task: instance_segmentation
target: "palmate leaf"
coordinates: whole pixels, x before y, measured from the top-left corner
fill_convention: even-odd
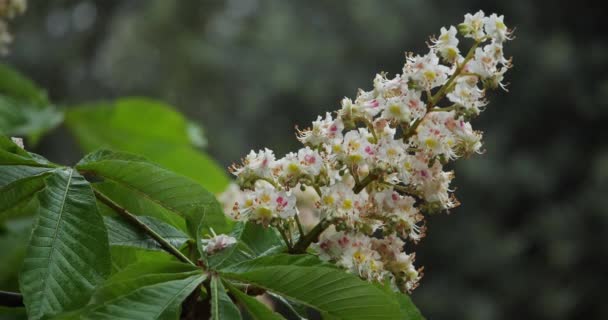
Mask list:
[[[255,320],[276,320],[285,319],[285,318],[269,309],[268,307],[253,297],[248,295],[232,285],[228,282],[225,282],[226,286],[233,295],[241,305],[245,307],[251,317]]]
[[[47,187],[38,195],[39,201],[38,219],[34,227],[23,264],[19,279],[20,287],[30,319],[37,319],[79,307],[86,303],[96,285],[102,282],[110,270],[110,261],[106,230],[101,217],[97,211],[94,195],[88,182],[73,169],[62,169],[56,171],[46,179]]]
[[[76,137],[80,145],[85,152],[91,152],[99,148],[106,148],[140,154],[171,170],[195,180],[208,190],[214,193],[222,192],[227,187],[229,180],[224,169],[202,151],[197,149],[192,145],[200,145],[202,138],[185,118],[168,105],[148,99],[138,98],[127,98],[118,100],[112,103],[100,103],[69,108],[66,115],[66,124],[68,128]]]
[[[109,244],[112,246],[126,246],[135,247],[152,250],[164,250],[152,237],[131,225],[128,221],[120,217],[104,217],[104,221],[108,232]],[[137,218],[169,242],[173,246],[177,248],[181,247],[190,238],[182,232],[170,225],[152,217],[145,216],[141,216]]]
[[[383,290],[368,282],[364,281],[353,275],[336,268],[313,264],[314,259],[302,257],[291,258],[284,255],[276,255],[243,262],[223,269],[219,272],[223,277],[254,285],[285,297],[290,300],[315,309],[332,319],[400,319],[400,307],[394,296],[386,294]]]
[[[236,305],[232,302],[225,289],[220,278],[216,276],[211,278],[210,286],[211,302],[211,320],[236,320],[241,319],[241,315],[239,310]]]
[[[219,233],[229,232],[230,227],[222,208],[213,195],[196,182],[154,164],[125,153],[102,150],[84,158],[76,168],[90,178],[115,184],[132,192],[131,196],[135,196],[142,201],[153,203],[165,210],[185,219],[188,232],[192,238],[196,238],[202,220],[207,232],[210,227]],[[130,199],[111,198],[123,206]],[[136,215],[145,213],[134,211]],[[182,226],[173,224],[176,228]],[[173,221],[164,221],[170,223]]]

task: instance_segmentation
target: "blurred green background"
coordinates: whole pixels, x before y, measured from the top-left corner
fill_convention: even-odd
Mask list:
[[[479,10],[504,14],[507,25],[516,28],[516,40],[506,45],[506,56],[513,56],[515,66],[507,76],[509,92],[491,93],[491,104],[473,126],[485,132],[485,154],[456,164],[456,193],[463,204],[451,214],[430,217],[428,237],[415,247],[419,265],[425,265],[425,278],[412,297],[428,319],[608,319],[608,304],[603,299],[608,282],[608,137],[605,124],[608,119],[608,40],[602,20],[605,15],[598,1],[455,1],[391,0],[325,1],[237,0],[213,1],[29,1],[28,11],[11,25],[15,38],[10,55],[1,59],[47,89],[50,99],[61,106],[128,96],[146,96],[167,102],[204,128],[208,153],[225,167],[251,150],[270,146],[279,156],[298,147],[294,134],[294,125],[307,126],[318,114],[337,109],[341,97],[354,96],[357,88],[369,89],[376,71],[400,72],[404,59],[403,51],[423,52],[429,35],[438,34],[440,27],[461,22],[465,13]],[[60,163],[73,164],[83,153],[63,126],[44,136],[34,151]],[[2,274],[17,262],[4,260],[0,264],[0,281],[5,281]],[[0,252],[10,252],[9,244],[0,242]]]

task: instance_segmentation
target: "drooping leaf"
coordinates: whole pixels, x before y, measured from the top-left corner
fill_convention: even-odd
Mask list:
[[[4,65],[0,65],[0,134],[10,135],[27,136],[34,145],[42,134],[55,127],[63,120],[63,114],[54,107],[48,100],[44,91],[39,88],[32,82],[17,72]]]
[[[33,213],[29,209],[37,207],[31,204],[32,200],[37,192],[41,191],[46,186],[42,176],[33,176],[15,181],[7,185],[0,188],[0,222],[13,217],[30,213]]]
[[[7,166],[20,165],[34,167],[53,168],[58,167],[41,156],[33,153],[28,152],[18,146],[6,136],[0,135],[0,166]]]
[[[47,187],[38,195],[39,201],[38,219],[33,230],[19,279],[20,287],[30,319],[37,319],[79,307],[86,303],[96,285],[102,282],[110,270],[110,261],[106,230],[101,217],[97,211],[95,200],[91,187],[85,179],[72,169],[55,170],[46,180]]]
[[[241,315],[239,310],[236,305],[232,302],[225,289],[220,278],[216,276],[211,278],[210,286],[211,294],[211,320],[236,320],[241,319]]]
[[[267,306],[253,297],[248,295],[232,285],[228,282],[225,282],[226,286],[228,289],[242,306],[244,306],[251,317],[255,320],[276,320],[285,319],[285,318],[269,309]]]
[[[176,215],[185,219],[190,236],[195,237],[202,219],[205,221],[204,228],[212,228],[219,233],[229,232],[229,225],[222,208],[213,195],[196,182],[146,161],[133,159],[123,153],[117,152],[99,151],[100,155],[87,157],[77,165],[77,169],[86,175],[90,175],[132,191],[133,195],[143,201],[149,201]],[[120,199],[112,198],[118,202],[122,204]],[[137,214],[145,214],[142,212],[133,212]],[[173,221],[164,221],[170,223]]]
[[[119,217],[104,217],[104,220],[108,234],[109,240],[109,244],[113,246],[127,246],[136,247],[153,250],[163,250],[163,248],[151,237],[137,228],[133,226],[123,218]],[[152,217],[144,216],[140,216],[138,219],[168,241],[172,245],[177,248],[181,247],[189,238],[182,232],[170,225]]]
[[[134,288],[123,288],[125,291],[105,301],[99,301],[84,309],[80,314],[80,319],[102,320],[129,319],[164,320],[177,320],[181,309],[181,304],[206,277],[201,273],[191,275],[185,278],[179,273],[172,273],[174,279]],[[168,274],[167,278],[171,278]]]
[[[45,133],[58,126],[63,120],[63,113],[57,110],[54,106],[50,105],[43,107],[33,105],[29,102],[19,101],[7,96],[0,94],[0,134],[16,136],[27,136],[32,144],[36,144],[39,138]]]
[[[99,148],[106,148],[140,154],[169,169],[193,179],[210,191],[216,193],[224,191],[229,182],[225,170],[203,152],[197,149],[193,145],[199,145],[204,142],[195,127],[191,126],[185,118],[168,105],[148,99],[136,98],[120,99],[113,103],[101,103],[69,108],[66,115],[66,123],[69,129],[76,136],[79,143],[85,152],[91,152]]]
[[[294,264],[289,264],[289,258],[284,255],[278,255],[275,260],[273,256],[264,257],[251,261],[243,262],[220,271],[223,277],[251,284],[283,296],[288,299],[315,309],[333,319],[398,319],[400,315],[400,307],[394,296],[386,294],[383,290],[372,284],[342,270],[321,265],[316,266],[312,264],[313,260],[297,256]]]
[[[38,87],[31,81],[16,71],[5,65],[0,64],[0,93],[14,98],[20,100],[29,102],[35,105],[44,105],[48,104],[48,101],[46,93]]]

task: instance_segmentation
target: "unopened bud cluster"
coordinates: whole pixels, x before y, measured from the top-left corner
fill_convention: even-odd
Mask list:
[[[279,159],[268,149],[248,154],[241,165],[230,168],[243,192],[233,204],[230,214],[235,220],[250,221],[279,229],[289,247],[297,249],[302,242],[311,241],[311,250],[321,257],[371,281],[389,281],[398,290],[409,291],[416,287],[421,274],[413,265],[415,255],[404,252],[404,241],[418,242],[425,234],[424,215],[452,209],[459,204],[449,189],[454,173],[444,169],[450,161],[480,152],[482,134],[473,129],[469,121],[480,113],[486,105],[485,94],[488,89],[504,88],[503,77],[511,65],[503,55],[503,44],[512,38],[500,15],[486,16],[480,11],[473,15],[467,14],[463,23],[456,27],[442,28],[438,38],[432,38],[428,53],[421,55],[408,54],[402,73],[391,77],[385,73],[376,75],[371,91],[360,90],[355,99],[343,98],[339,111],[319,116],[309,129],[299,130],[297,135],[304,147]],[[306,234],[300,224],[295,190],[310,188],[319,195],[316,202],[320,223]],[[472,40],[467,55],[461,55],[457,33]],[[312,240],[309,235],[316,230],[326,230]]]

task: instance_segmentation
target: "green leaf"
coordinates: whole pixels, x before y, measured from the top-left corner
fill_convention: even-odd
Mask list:
[[[256,256],[260,256],[275,252],[284,248],[284,244],[279,233],[275,228],[265,227],[260,224],[249,222],[240,224],[243,229],[240,235],[240,240],[247,244],[249,248],[253,251]],[[235,231],[237,228],[235,225]]]
[[[4,225],[4,229],[0,236],[0,261],[3,261],[0,264],[0,288],[11,291],[19,291],[18,275],[22,265],[23,260],[25,256],[27,245],[33,224],[33,218],[24,218],[7,221]]]
[[[245,307],[251,317],[255,320],[275,320],[286,319],[279,314],[274,312],[261,302],[255,298],[246,294],[237,288],[232,285],[228,282],[225,282],[225,284],[228,289],[233,295],[241,305]]]
[[[37,105],[44,105],[48,104],[47,93],[37,87],[34,83],[19,73],[7,66],[0,63],[0,93],[11,97]]]
[[[34,176],[39,176],[54,169],[49,168],[39,167],[26,166],[22,165],[0,165],[0,187],[4,187],[11,183],[18,181],[18,180]]]
[[[130,199],[134,197],[145,202],[151,202],[165,210],[185,219],[191,237],[195,239],[202,219],[205,221],[204,227],[213,229],[219,233],[227,233],[230,228],[222,208],[213,195],[196,182],[146,161],[134,159],[131,155],[119,152],[110,152],[106,150],[87,157],[77,165],[77,169],[86,175],[112,183],[132,192]],[[119,199],[108,195],[115,201],[122,205],[125,199]],[[132,211],[136,214],[153,214],[142,212]],[[179,228],[174,222],[165,220]],[[162,216],[155,216],[162,219]]]
[[[168,281],[187,278],[193,275],[201,275],[202,270],[189,264],[173,261],[166,260],[162,261],[142,261],[130,265],[119,272],[113,275],[96,290],[91,300],[91,304],[101,304],[105,302],[116,298],[145,286],[148,286]]]
[[[400,305],[401,315],[402,315],[400,319],[405,320],[423,320],[425,319],[422,315],[419,310],[414,304],[409,296],[405,294],[398,292],[394,292],[395,297]]]
[[[211,292],[211,320],[226,320],[241,319],[241,315],[239,310],[235,304],[232,301],[226,292],[219,277],[215,276],[211,278],[210,288]]]
[[[32,104],[28,102],[19,101],[7,96],[0,94],[0,134],[16,136],[27,136],[32,144],[36,144],[40,137],[45,133],[58,126],[63,120],[63,113],[59,111],[52,105],[48,105],[43,108]]]
[[[102,282],[105,276],[109,273],[110,263],[107,235],[102,219],[97,210],[93,193],[89,183],[73,169],[63,169],[56,171],[46,179],[47,186],[38,196],[40,205],[37,220],[29,243],[20,276],[20,290],[24,297],[24,303],[31,319],[39,319],[44,316],[54,315],[67,310],[75,309],[86,303],[96,285]]]
[[[264,257],[251,261],[247,261],[219,271],[223,277],[254,285],[283,296],[288,299],[315,309],[333,319],[398,319],[400,315],[399,305],[394,296],[388,295],[381,289],[372,284],[342,270],[321,265],[312,265],[313,260],[297,256],[294,264],[289,264],[290,259],[284,255],[277,255],[275,260],[275,256]]]
[[[322,261],[318,257],[307,254],[291,255],[293,254],[275,254],[277,255],[266,256],[262,256],[253,260],[241,262],[221,269],[222,272],[235,273],[242,273],[261,268],[263,268],[269,265],[276,266],[294,266],[305,267],[312,266],[316,267],[333,268],[339,270],[336,266]]]
[[[108,232],[109,244],[113,246],[127,246],[136,247],[153,250],[164,250],[153,238],[132,225],[122,217],[104,217],[104,221]],[[189,238],[182,232],[170,225],[152,217],[145,216],[141,216],[137,218],[165,239],[173,246],[177,248],[181,247]]]
[[[7,219],[20,215],[31,213],[27,208],[32,208],[31,202],[35,195],[45,187],[43,177],[39,176],[34,176],[19,180],[18,180],[0,188],[0,223]]]
[[[27,320],[27,316],[25,308],[14,308],[4,307],[0,306],[0,320]]]
[[[280,302],[292,312],[294,316],[301,320],[303,320],[307,319],[307,312],[306,307],[300,304],[290,301],[279,295],[272,292],[268,292],[269,295],[274,298]]]
[[[163,251],[154,251],[133,247],[111,246],[110,251],[112,263],[112,274],[115,274],[134,264],[140,263],[155,264],[159,264],[167,262],[175,262],[175,257]]]
[[[239,222],[235,226],[230,235],[238,240],[237,244],[223,250],[209,257],[208,265],[213,268],[220,268],[228,266],[273,252],[284,248],[282,241],[275,228],[266,228],[258,224],[247,222],[248,223]]]
[[[28,136],[31,143],[35,144],[41,136],[41,135],[60,124],[63,119],[63,114],[50,104],[44,91],[39,88],[32,82],[17,72],[4,65],[0,65],[0,134],[24,136]]]
[[[81,312],[80,319],[109,320],[119,319],[174,320],[178,319],[180,312],[182,303],[206,277],[201,272],[182,279],[183,274],[177,273],[173,273],[173,280],[155,283],[141,287],[131,288],[122,288],[123,290],[120,295],[112,296],[109,300],[98,301]]]
[[[53,168],[58,166],[51,163],[47,160],[40,156],[36,154],[30,153],[24,150],[18,146],[7,137],[0,134],[0,166],[6,166],[21,165],[35,167]]]
[[[191,125],[182,115],[166,104],[143,98],[128,98],[118,100],[113,103],[101,103],[69,108],[66,115],[66,123],[69,129],[76,137],[80,145],[85,152],[91,152],[99,148],[107,148],[140,154],[169,169],[193,179],[212,192],[216,193],[224,191],[229,182],[226,171],[204,153],[193,146],[204,142],[197,129]]]

